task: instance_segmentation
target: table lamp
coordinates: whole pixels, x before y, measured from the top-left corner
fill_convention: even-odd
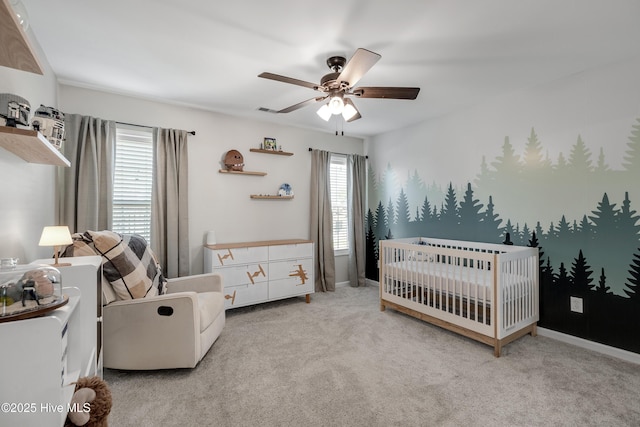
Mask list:
[[[44,226],[39,243],[39,246],[54,246],[55,256],[55,263],[51,265],[54,267],[66,266],[70,266],[70,263],[58,263],[58,261],[60,246],[64,245],[68,245],[73,243],[68,226]]]

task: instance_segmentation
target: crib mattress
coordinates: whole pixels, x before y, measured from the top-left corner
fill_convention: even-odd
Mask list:
[[[411,261],[409,262],[394,262],[385,264],[386,272],[386,278],[394,279],[402,283],[418,286],[464,298],[481,299],[489,302],[491,298],[491,287],[493,280],[493,271],[446,264],[422,261]],[[522,289],[522,284],[526,283],[527,277],[510,273],[502,273],[501,277],[503,282],[499,288],[506,293],[505,298],[510,299],[511,290],[515,288]]]

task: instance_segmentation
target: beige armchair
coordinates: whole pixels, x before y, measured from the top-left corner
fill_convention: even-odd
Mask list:
[[[208,351],[219,336],[225,324],[225,313],[222,276],[215,274],[203,274],[164,280],[155,255],[143,237],[135,234],[120,234],[109,231],[87,231],[72,235],[73,244],[65,249],[63,256],[101,255],[103,268],[102,284],[103,366],[107,368],[130,370],[150,370],[195,367]]]
[[[167,294],[138,299],[115,301],[103,307],[103,353],[104,367],[116,369],[135,370],[148,370],[178,368],[192,368],[196,366],[219,336],[225,324],[225,315],[222,277],[216,274],[203,274],[167,280]]]

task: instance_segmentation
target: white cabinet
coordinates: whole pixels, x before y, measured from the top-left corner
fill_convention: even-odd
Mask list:
[[[102,288],[102,265],[100,256],[85,256],[81,257],[68,257],[59,259],[61,263],[70,263],[70,266],[57,267],[62,276],[63,287],[74,287],[80,290],[82,298],[82,302],[80,306],[80,316],[83,320],[82,338],[87,342],[79,348],[81,358],[87,365],[84,371],[102,377]],[[51,264],[54,259],[41,259],[32,264]],[[88,366],[89,362],[93,366]]]
[[[79,377],[100,375],[98,357],[100,351],[98,341],[99,332],[96,321],[97,275],[101,270],[100,257],[84,257],[82,266],[61,267],[63,294],[69,296],[69,303],[40,317],[0,323],[0,359],[2,363],[2,380],[0,384],[0,401],[10,404],[0,412],[0,425],[31,426],[62,426],[66,418],[68,406],[75,389],[75,382]],[[36,263],[50,263],[54,260],[42,260]]]
[[[209,245],[205,246],[204,265],[204,272],[214,272],[222,275],[225,292],[225,309],[233,308],[302,295],[306,295],[306,301],[310,303],[310,296],[314,291],[313,268],[313,242],[297,239]]]

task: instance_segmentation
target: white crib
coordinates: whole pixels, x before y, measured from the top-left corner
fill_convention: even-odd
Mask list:
[[[492,346],[496,357],[500,357],[502,346],[526,334],[536,335],[536,326],[539,319],[539,269],[537,248],[429,238],[380,240],[380,310],[384,311],[388,307]]]

